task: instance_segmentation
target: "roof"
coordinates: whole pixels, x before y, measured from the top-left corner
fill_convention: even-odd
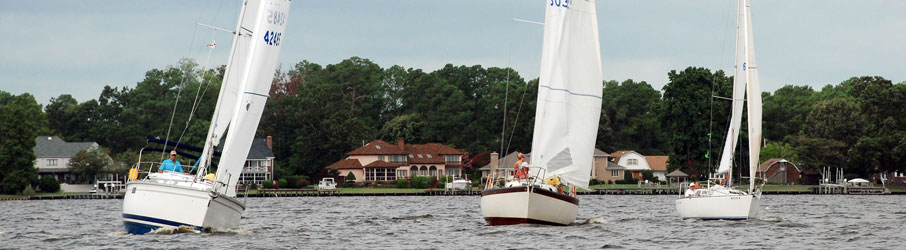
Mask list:
[[[617,164],[613,162],[608,161],[606,169],[609,170],[625,170],[626,168]]]
[[[437,143],[429,143],[431,144],[409,145],[404,145],[405,149],[408,153],[407,158],[407,162],[411,164],[441,164],[446,163],[442,155],[460,155],[461,152],[457,154],[458,151],[447,146]]]
[[[335,168],[340,169],[362,169],[363,167],[360,162],[356,159],[345,159],[336,162],[325,167],[325,169],[331,169]]]
[[[368,143],[365,145],[347,153],[347,155],[399,155],[408,154],[401,148],[395,144],[391,144],[382,140],[378,139]]]
[[[678,169],[676,170],[675,170],[666,175],[666,177],[688,177],[689,175],[683,172]]]
[[[76,155],[80,151],[98,147],[97,143],[93,142],[65,142],[62,138],[55,136],[36,136],[36,143],[34,148],[33,148],[36,158],[48,158],[53,157],[66,158],[70,158]]]
[[[669,156],[644,156],[646,161],[647,161],[652,171],[659,171],[666,172],[667,170],[667,163],[669,159]]]
[[[614,158],[614,162],[619,162],[621,157],[624,155],[635,151],[629,150],[624,150],[620,151],[617,151],[613,153],[610,154],[610,156]]]
[[[380,160],[377,160],[364,166],[364,168],[395,168],[400,166],[403,164],[396,163],[392,163]]]
[[[766,172],[771,167],[777,163],[786,163],[793,166],[799,172],[799,168],[794,164],[784,159],[780,158],[771,158],[759,165],[758,170],[760,172]]]
[[[248,160],[273,158],[275,157],[273,153],[272,149],[267,146],[267,138],[254,138],[247,157]]]
[[[599,149],[595,148],[594,150],[593,157],[607,157],[611,155]]]

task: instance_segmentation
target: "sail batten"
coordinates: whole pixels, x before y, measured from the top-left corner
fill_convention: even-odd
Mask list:
[[[565,1],[563,5],[559,1],[549,3],[546,9],[541,68],[539,79],[538,99],[532,145],[532,165],[545,170],[545,177],[559,177],[561,181],[582,188],[587,188],[589,182],[596,136],[600,116],[603,82],[595,5],[595,1]]]

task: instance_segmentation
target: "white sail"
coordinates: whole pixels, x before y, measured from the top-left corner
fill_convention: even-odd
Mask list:
[[[233,39],[233,43],[224,75],[214,113],[209,129],[200,164],[201,168],[198,172],[202,177],[211,159],[210,155],[219,144],[233,116],[234,108],[240,89],[240,80],[245,78],[247,73],[243,67],[237,67],[232,65],[246,65],[249,55],[252,36],[251,31],[245,27],[251,27],[255,24],[259,0],[249,0],[242,7]]]
[[[233,44],[236,49],[245,49],[244,60],[231,64],[229,72],[233,70],[237,71],[235,75],[229,76],[238,78],[236,83],[227,83],[229,87],[236,87],[237,96],[232,104],[225,101],[217,104],[222,111],[219,115],[230,114],[229,127],[230,132],[226,136],[216,175],[216,181],[227,184],[225,190],[219,191],[231,197],[235,196],[235,186],[240,176],[268,96],[278,62],[281,45],[290,4],[289,0],[267,0],[259,1],[251,0],[246,2],[246,8],[237,28],[241,34],[248,34],[247,38],[236,39],[239,44]],[[213,128],[215,137],[226,129],[221,127],[224,124],[215,124],[218,126]],[[243,43],[247,45],[238,45]]]
[[[754,188],[757,168],[759,161],[760,150],[762,138],[762,103],[760,85],[757,70],[757,63],[755,58],[754,43],[752,29],[751,14],[749,0],[743,0],[745,8],[745,33],[746,49],[745,53],[747,59],[743,68],[746,72],[747,82],[748,135],[749,139],[749,156],[750,184],[749,193],[753,192]]]
[[[719,163],[717,174],[723,174],[728,172],[731,167],[734,154],[738,140],[744,103],[746,88],[746,74],[742,66],[746,61],[746,42],[744,29],[745,11],[744,4],[740,2],[737,13],[737,24],[736,41],[735,66],[734,75],[731,116],[726,138]]]
[[[581,188],[587,188],[590,177],[594,149],[600,114],[603,79],[595,4],[595,1],[571,1],[549,0],[546,11],[539,87],[532,147],[531,163],[535,166],[545,169],[547,177],[558,176],[562,181]]]

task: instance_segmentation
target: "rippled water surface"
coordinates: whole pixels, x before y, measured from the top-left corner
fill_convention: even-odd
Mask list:
[[[594,249],[601,248],[649,249],[679,248],[706,249],[903,249],[906,238],[906,196],[825,196],[809,195],[787,196],[764,196],[761,219],[742,221],[715,221],[681,220],[675,215],[674,196],[592,196],[581,196],[579,217],[574,225],[562,227],[527,225],[491,227],[486,225],[480,215],[478,196],[356,197],[249,198],[241,228],[221,233],[187,233],[132,235],[125,234],[121,219],[121,200],[0,201],[0,248],[110,248],[249,248],[254,249],[315,248],[320,249],[333,248],[437,248],[446,249],[479,248]]]

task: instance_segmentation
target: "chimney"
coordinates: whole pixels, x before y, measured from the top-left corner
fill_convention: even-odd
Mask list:
[[[496,152],[492,152],[490,155],[490,169],[491,173],[495,173],[499,165],[499,154]]]
[[[397,144],[398,146],[401,150],[405,150],[404,144],[405,146],[404,139],[403,137],[399,137],[397,140]]]
[[[268,137],[267,135],[267,145],[269,149],[273,150],[272,144],[273,140],[273,137],[269,135]]]

